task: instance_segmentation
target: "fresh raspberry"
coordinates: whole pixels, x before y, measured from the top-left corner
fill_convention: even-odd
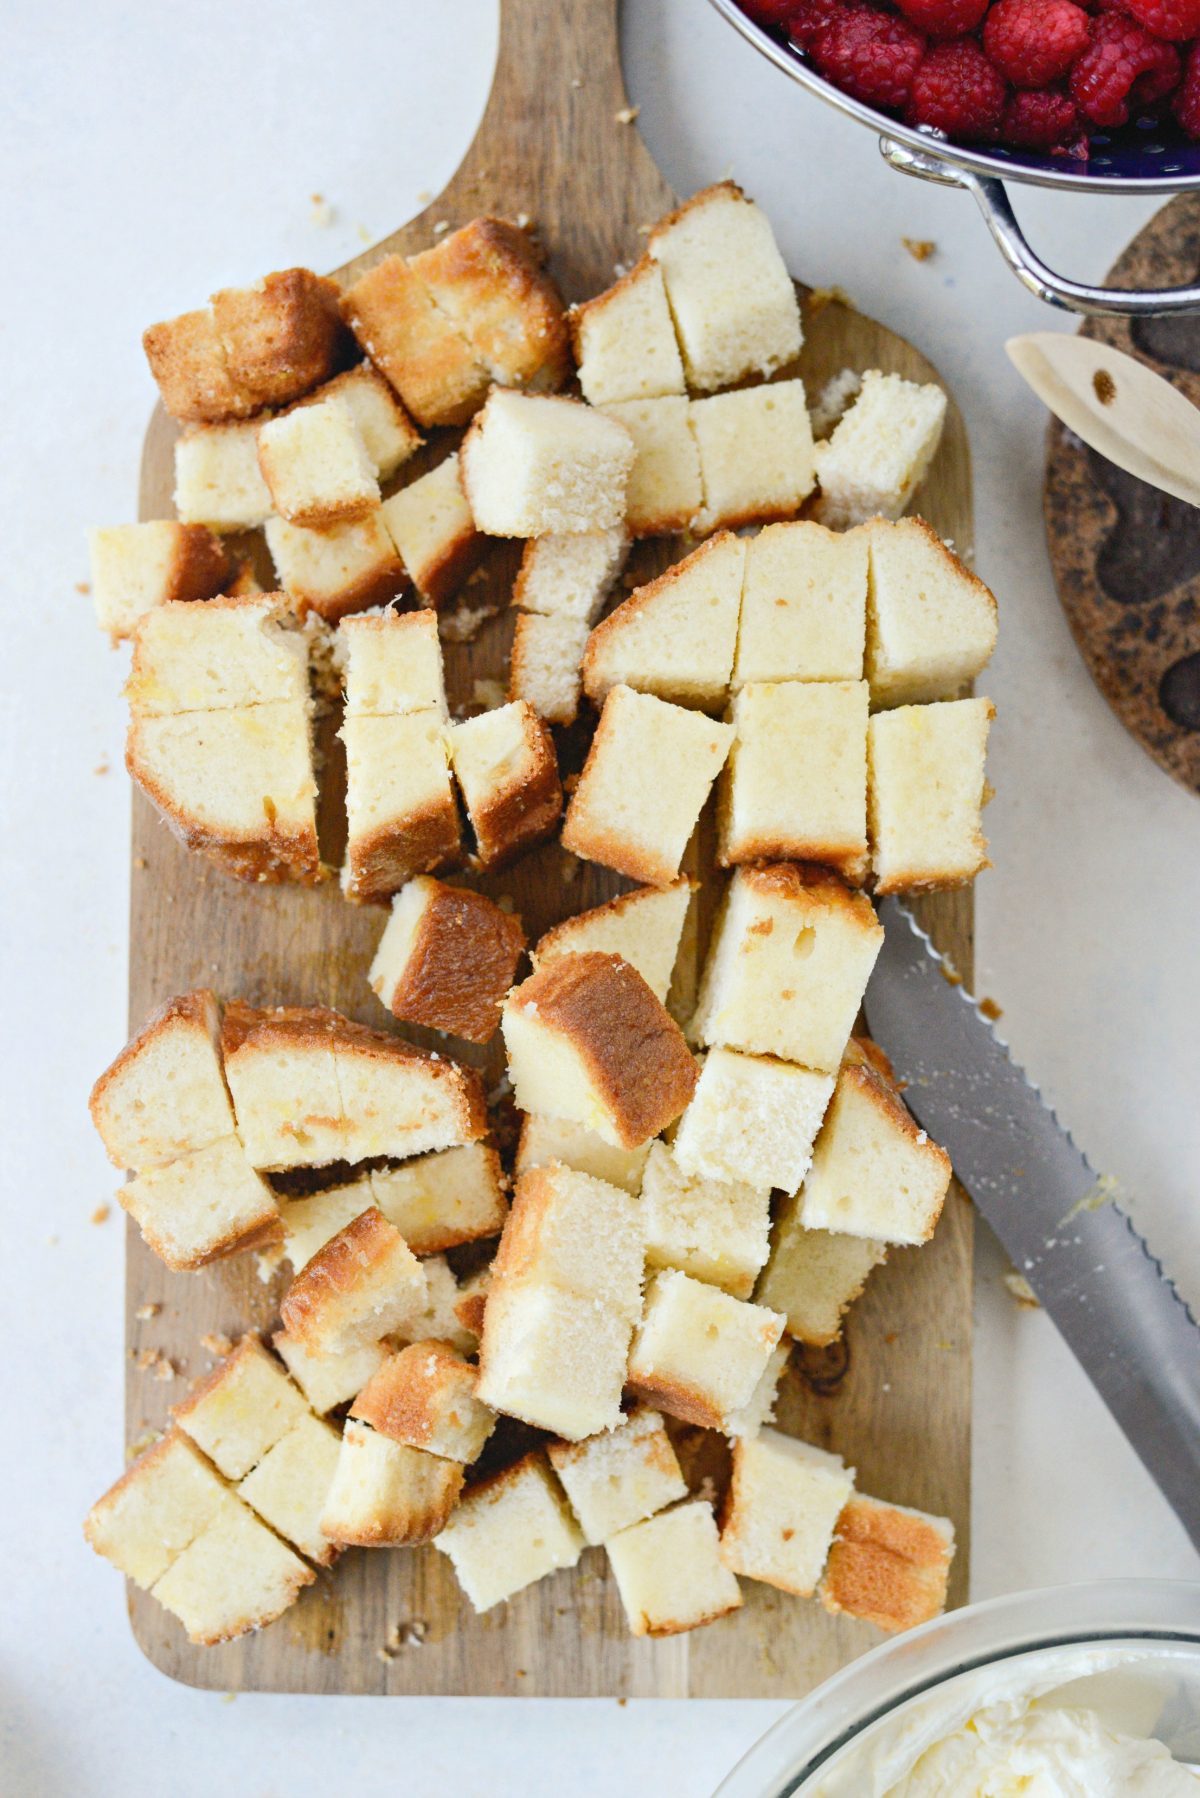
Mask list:
[[[954,38],[975,30],[987,11],[988,0],[895,0],[896,6],[913,24],[933,38]]]
[[[1200,44],[1193,44],[1188,52],[1182,81],[1172,103],[1175,115],[1182,129],[1191,138],[1200,140]]]
[[[1200,0],[1124,0],[1126,10],[1154,36],[1163,39],[1180,41],[1194,38],[1200,35]]]
[[[1107,12],[1091,19],[1089,44],[1073,66],[1069,82],[1070,93],[1082,113],[1096,125],[1111,127],[1127,123],[1131,104],[1149,104],[1171,90],[1178,82],[1181,66],[1179,53],[1170,45],[1152,37],[1137,21],[1117,12]]]
[[[1011,94],[1004,109],[1000,133],[1003,142],[1016,147],[1048,150],[1068,144],[1079,130],[1080,122],[1078,110],[1069,95],[1056,87],[1038,90],[1020,90]]]
[[[844,92],[866,104],[890,110],[901,110],[908,102],[914,78],[925,54],[925,37],[902,18],[878,12],[865,5],[845,6],[816,36],[812,45],[813,61],[821,74]]]
[[[989,10],[983,32],[983,46],[989,58],[1015,87],[1040,90],[1065,75],[1089,42],[1088,14],[1071,0],[999,0]]]
[[[786,26],[789,38],[799,48],[805,51],[811,51],[820,32],[837,17],[848,10],[844,0],[798,0],[793,0]]]
[[[793,10],[794,0],[739,0],[740,9],[753,21],[768,30],[785,29],[789,13]]]
[[[971,141],[995,138],[1007,93],[1005,81],[973,39],[965,38],[931,47],[913,78],[911,101],[908,116],[911,123],[935,128],[953,139]]]

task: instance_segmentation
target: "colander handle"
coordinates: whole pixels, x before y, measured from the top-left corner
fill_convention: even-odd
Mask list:
[[[1136,316],[1200,311],[1200,284],[1160,290],[1114,290],[1074,281],[1054,273],[1031,249],[1016,219],[1004,184],[996,177],[980,175],[954,165],[932,153],[917,152],[893,140],[881,138],[880,151],[891,167],[907,175],[965,189],[972,194],[1005,261],[1024,286],[1042,301],[1079,315]]]

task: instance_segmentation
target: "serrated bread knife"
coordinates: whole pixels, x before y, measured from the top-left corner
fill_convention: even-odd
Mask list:
[[[906,1084],[904,1098],[920,1125],[949,1152],[956,1174],[1053,1321],[1195,1543],[1200,1549],[1200,1327],[1157,1261],[1080,1150],[1004,1047],[962,984],[953,984],[942,958],[905,908],[889,897],[878,906],[886,937],[865,1000],[869,1030]]]

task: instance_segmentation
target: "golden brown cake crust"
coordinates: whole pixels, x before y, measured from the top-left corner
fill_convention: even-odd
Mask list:
[[[350,1409],[349,1416],[369,1423],[379,1434],[410,1446],[423,1447],[438,1429],[437,1398],[448,1379],[458,1382],[466,1373],[473,1388],[478,1372],[447,1342],[430,1339],[408,1345],[385,1361],[358,1395]]]
[[[480,866],[490,870],[501,867],[554,833],[563,810],[563,797],[554,742],[549,726],[527,705],[522,726],[533,769],[492,789],[484,805],[471,813]]]
[[[345,889],[348,898],[368,903],[385,903],[413,876],[452,869],[463,859],[459,815],[452,792],[448,790],[443,801],[407,815],[399,826],[383,826],[353,839],[347,850],[349,873]]]
[[[819,1590],[823,1605],[831,1614],[846,1612],[892,1633],[911,1628],[936,1616],[944,1606],[952,1547],[938,1529],[923,1517],[893,1507],[852,1497],[839,1516],[834,1540]]]
[[[212,313],[203,308],[148,327],[143,334],[143,348],[166,411],[181,423],[206,424],[250,417],[261,408],[256,396],[232,376]]]
[[[857,887],[865,880],[870,870],[869,856],[859,849],[847,849],[844,843],[821,843],[806,837],[804,847],[813,864],[832,868],[846,884]],[[719,866],[727,867],[759,863],[778,864],[791,862],[796,850],[795,841],[763,835],[753,836],[742,833],[736,853],[723,852],[718,857]]]
[[[642,1401],[681,1420],[702,1428],[718,1430],[724,1428],[725,1416],[713,1406],[704,1393],[666,1375],[649,1373],[628,1381],[628,1389]]]
[[[208,600],[224,591],[233,570],[232,560],[220,538],[204,525],[181,523],[176,525],[176,549],[168,572],[164,602]]]
[[[548,390],[563,386],[571,370],[567,328],[561,296],[544,268],[542,250],[526,231],[503,219],[483,215],[410,260],[413,274],[430,286],[443,283],[460,289],[468,313],[461,326],[479,354],[500,371],[506,384]]]
[[[487,374],[464,339],[432,309],[428,295],[402,255],[387,255],[341,294],[342,315],[369,358],[397,391],[420,425],[466,424],[486,396]]]
[[[322,1247],[293,1280],[280,1305],[281,1320],[287,1334],[319,1353],[323,1333],[322,1324],[328,1309],[346,1295],[356,1292],[393,1255],[399,1234],[376,1207],[370,1206]]]
[[[690,1101],[698,1079],[697,1067],[681,1030],[635,968],[618,956],[595,952],[557,957],[524,982],[515,993],[517,1004],[536,1005],[539,1022],[563,1035],[586,1061],[593,1084],[603,1100],[622,1147],[633,1149],[661,1132],[680,1115]]]
[[[259,405],[286,405],[331,376],[348,359],[349,339],[339,313],[340,292],[336,283],[303,267],[270,273],[253,287],[224,289],[212,297],[213,317],[232,377],[256,396]]]
[[[503,910],[483,894],[439,884],[423,916],[407,962],[403,980],[388,997],[389,1008],[398,1019],[446,1031],[475,1043],[487,1043],[498,1029],[501,1004],[514,979],[526,941],[520,918]]]
[[[455,1301],[453,1308],[456,1319],[463,1329],[478,1338],[482,1336],[488,1294],[486,1288],[464,1294]]]
[[[89,1097],[89,1109],[95,1126],[105,1144],[104,1105],[109,1089],[154,1038],[179,1021],[196,1027],[215,1040],[221,1026],[221,1007],[216,995],[209,989],[195,989],[170,999],[156,1009],[95,1082]],[[110,1151],[110,1158],[117,1167],[124,1164],[113,1158]]]

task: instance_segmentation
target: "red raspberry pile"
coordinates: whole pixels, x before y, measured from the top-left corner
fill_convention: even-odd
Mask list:
[[[1086,158],[1091,129],[1111,130],[1152,109],[1168,112],[1188,137],[1200,140],[1200,0],[738,0],[751,19],[789,40],[827,80],[855,99],[963,143],[991,143]]]

